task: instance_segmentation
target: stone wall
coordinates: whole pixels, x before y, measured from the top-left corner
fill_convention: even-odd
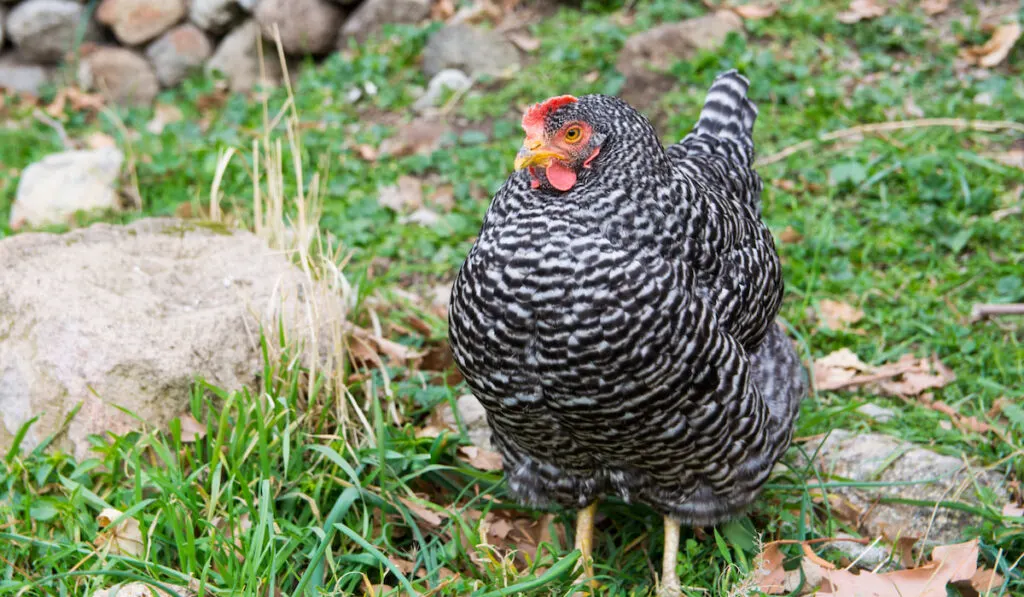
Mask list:
[[[37,93],[40,87],[55,77],[60,65],[77,58],[79,68],[72,74],[82,86],[104,92],[111,100],[124,105],[150,104],[160,89],[178,86],[193,70],[222,71],[233,90],[248,90],[258,81],[257,40],[262,39],[268,60],[267,77],[276,81],[281,75],[272,41],[275,24],[288,57],[325,56],[354,40],[363,41],[385,22],[416,23],[429,17],[432,0],[98,0],[0,0],[0,88],[23,93]]]

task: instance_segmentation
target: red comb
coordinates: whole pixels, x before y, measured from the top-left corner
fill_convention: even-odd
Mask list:
[[[532,105],[525,113],[522,120],[522,127],[526,130],[528,134],[532,132],[539,134],[543,131],[546,118],[553,111],[562,106],[579,101],[576,97],[569,95],[563,95],[549,98],[543,102]]]

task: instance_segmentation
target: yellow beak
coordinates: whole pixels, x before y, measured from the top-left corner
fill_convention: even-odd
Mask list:
[[[543,147],[541,140],[531,139],[528,138],[520,149],[516,156],[514,163],[515,170],[520,170],[524,168],[535,166],[540,167],[546,167],[550,165],[553,160],[566,158],[562,154]]]

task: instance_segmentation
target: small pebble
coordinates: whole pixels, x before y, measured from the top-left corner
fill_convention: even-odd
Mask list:
[[[885,423],[891,421],[896,417],[896,413],[892,410],[869,403],[866,403],[855,410],[861,414],[879,423]]]

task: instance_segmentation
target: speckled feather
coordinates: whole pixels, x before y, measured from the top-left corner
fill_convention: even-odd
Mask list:
[[[780,263],[769,231],[760,218],[761,181],[752,168],[755,107],[746,97],[747,81],[732,70],[717,77],[697,125],[681,142],[664,148],[647,119],[620,99],[591,94],[548,113],[545,130],[555,131],[568,121],[585,120],[604,141],[599,155],[567,192],[531,187],[529,173],[516,171],[495,195],[478,238],[454,284],[449,316],[450,340],[457,365],[486,409],[513,493],[526,503],[582,507],[608,493],[649,505],[687,524],[711,525],[733,517],[751,503],[789,443],[806,382],[796,351],[775,322],[783,292]]]

